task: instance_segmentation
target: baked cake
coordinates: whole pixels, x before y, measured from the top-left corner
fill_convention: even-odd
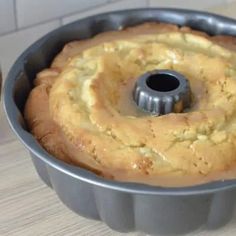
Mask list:
[[[53,61],[50,67],[38,73],[34,82],[34,86],[26,102],[24,116],[30,130],[41,145],[52,155],[68,163],[86,168],[103,177],[119,180],[158,184],[163,177],[183,178],[197,178],[196,183],[222,178],[221,173],[231,170],[236,162],[236,41],[234,37],[228,36],[210,36],[202,32],[192,30],[187,27],[180,27],[170,24],[150,22],[118,31],[102,33],[90,39],[71,42],[66,45]],[[133,100],[132,93],[134,85],[138,77],[146,72],[159,69],[167,69],[176,71],[184,75],[189,81],[192,94],[192,102],[190,108],[181,113],[171,113],[160,116],[153,116],[140,110]]]

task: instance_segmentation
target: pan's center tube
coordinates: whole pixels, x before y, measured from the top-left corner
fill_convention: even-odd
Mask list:
[[[189,82],[183,75],[175,71],[171,70],[155,70],[146,73],[142,75],[137,79],[133,92],[133,96],[134,100],[139,107],[145,111],[153,115],[162,115],[167,114],[173,112],[181,112],[190,106],[191,98],[191,93],[190,89]]]

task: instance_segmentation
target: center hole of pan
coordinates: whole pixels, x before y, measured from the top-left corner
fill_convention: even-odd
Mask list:
[[[180,83],[178,79],[178,78],[173,75],[165,73],[156,73],[158,74],[153,74],[149,76],[146,80],[146,83],[149,88],[156,91],[163,92],[168,92],[174,90],[179,87]]]

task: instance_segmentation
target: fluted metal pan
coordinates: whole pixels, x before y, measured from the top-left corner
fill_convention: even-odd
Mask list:
[[[15,133],[31,154],[34,165],[41,179],[54,190],[63,203],[78,214],[88,218],[104,221],[112,229],[122,232],[139,231],[151,234],[182,234],[199,229],[216,229],[227,223],[232,217],[235,202],[236,188],[236,180],[218,181],[192,187],[170,188],[157,187],[135,183],[126,183],[104,179],[87,170],[67,164],[57,159],[45,151],[27,130],[24,121],[22,113],[26,99],[32,87],[32,82],[37,72],[49,66],[51,61],[67,42],[77,39],[89,38],[98,33],[138,24],[149,21],[160,21],[183,25],[215,35],[219,34],[236,35],[236,21],[231,19],[207,13],[186,10],[166,9],[134,9],[107,13],[86,18],[59,28],[49,33],[30,46],[17,60],[12,67],[5,82],[4,91],[4,107],[10,124]]]

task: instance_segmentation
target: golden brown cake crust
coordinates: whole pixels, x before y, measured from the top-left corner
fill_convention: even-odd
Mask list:
[[[91,39],[68,43],[53,61],[51,67],[40,72],[34,82],[35,87],[30,94],[25,107],[25,118],[31,132],[47,151],[61,160],[90,169],[101,175],[117,179],[121,172],[130,180],[132,175],[142,182],[148,182],[150,176],[172,175],[205,176],[215,171],[228,170],[236,161],[235,131],[236,127],[235,123],[236,87],[236,57],[233,52],[236,48],[236,38],[228,36],[217,36],[211,37],[202,32],[194,31],[186,27],[179,28],[175,25],[151,22],[119,31],[103,33],[98,35]],[[157,68],[162,69],[174,69],[184,74],[189,78],[194,98],[194,102],[189,112],[178,114],[171,114],[159,117],[145,116],[130,104],[124,105],[130,98],[130,92],[136,77],[141,73]],[[113,66],[119,65],[120,71]],[[124,49],[127,56],[122,55]],[[109,82],[112,76],[113,82]]]

